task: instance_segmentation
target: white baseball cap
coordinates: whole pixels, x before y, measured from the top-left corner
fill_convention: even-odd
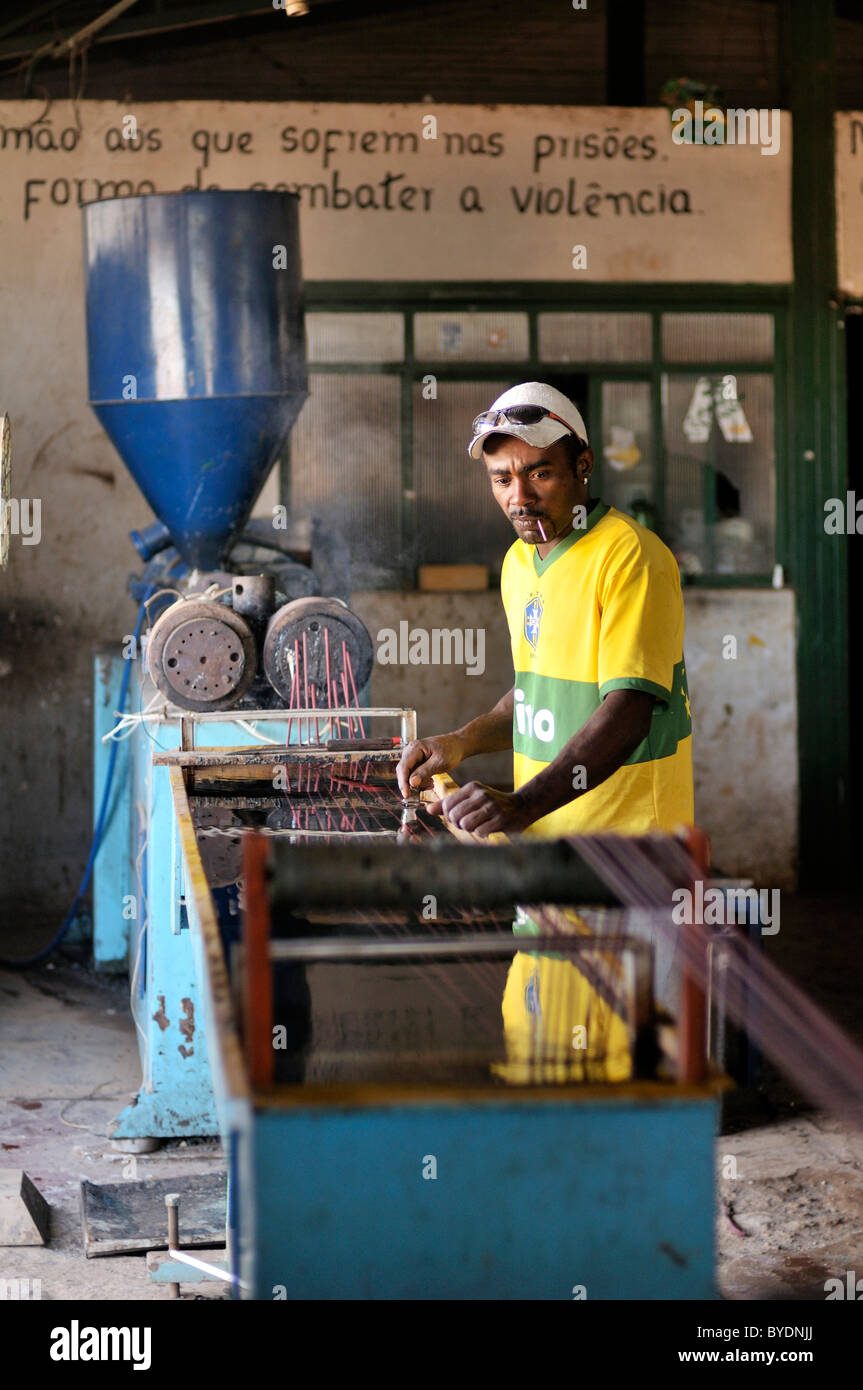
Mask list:
[[[477,460],[481,455],[483,440],[492,433],[504,433],[523,440],[533,447],[544,449],[571,432],[587,444],[588,436],[582,416],[572,401],[554,387],[540,382],[526,382],[508,389],[495,400],[489,410],[476,418],[468,454]],[[544,413],[534,420],[521,422],[514,407],[538,407]],[[513,419],[505,413],[513,410]]]

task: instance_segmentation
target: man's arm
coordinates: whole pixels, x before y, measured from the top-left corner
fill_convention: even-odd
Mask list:
[[[509,690],[491,710],[471,721],[460,729],[447,734],[412,741],[404,748],[397,770],[398,783],[403,796],[408,797],[411,792],[430,785],[432,774],[453,770],[464,759],[479,753],[512,749],[513,689]]]
[[[643,692],[623,689],[610,692],[600,706],[551,763],[516,792],[506,793],[477,782],[468,783],[441,803],[429,805],[429,811],[444,814],[451,823],[483,837],[494,832],[518,833],[537,820],[604,782],[622,765],[644,739],[649,731],[655,697]]]

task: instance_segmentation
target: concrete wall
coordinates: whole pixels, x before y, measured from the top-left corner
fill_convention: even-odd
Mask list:
[[[78,886],[89,847],[92,797],[92,675],[94,650],[101,644],[118,641],[134,630],[136,609],[126,591],[126,575],[143,567],[127,536],[128,530],[148,524],[154,517],[94,417],[89,431],[80,431],[78,401],[87,399],[85,369],[81,359],[67,366],[76,403],[67,416],[68,424],[44,438],[29,457],[26,447],[20,450],[18,492],[42,498],[42,539],[37,546],[11,545],[9,569],[0,572],[0,891],[0,932],[33,922],[44,937],[44,923],[59,922]],[[275,469],[255,513],[267,515],[278,496]],[[41,437],[37,419],[20,419],[16,438]],[[16,933],[15,953],[24,952]],[[13,437],[13,478],[16,449]]]
[[[485,669],[482,674],[468,675],[465,666],[374,665],[371,684],[371,703],[382,705],[407,705],[417,708],[419,735],[430,735],[450,731],[492,707],[513,684],[513,669],[507,628],[499,591],[434,593],[378,591],[353,595],[352,606],[365,623],[376,643],[377,634],[385,628],[398,630],[400,621],[407,621],[411,628],[435,629],[480,628],[485,632]],[[470,758],[454,775],[459,782],[476,779],[502,786],[512,786],[512,753],[498,753]]]
[[[795,667],[796,602],[792,590],[691,590],[686,597],[687,626],[685,652],[693,717],[696,817],[712,837],[714,863],[726,873],[754,877],[762,886],[791,889],[796,883],[798,792],[796,674]],[[727,638],[736,638],[736,657],[722,655],[734,649]]]
[[[794,655],[795,606],[792,591],[732,590],[687,591],[687,627],[685,649],[693,718],[696,807],[697,821],[711,834],[715,864],[725,873],[755,878],[762,886],[790,889],[796,880],[797,738]],[[422,629],[465,627],[485,629],[485,672],[477,676],[451,665],[376,665],[372,679],[372,703],[415,705],[420,735],[446,732],[492,706],[512,683],[512,668],[506,624],[498,592],[437,594],[377,592],[354,595],[353,605],[375,638],[382,628],[398,629],[401,620]],[[461,782],[474,778],[511,787],[510,754],[496,754],[467,761],[455,776]]]

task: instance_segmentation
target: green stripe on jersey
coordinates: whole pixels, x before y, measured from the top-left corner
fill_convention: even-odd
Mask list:
[[[537,762],[551,763],[602,703],[598,684],[546,676],[533,671],[520,671],[515,674],[513,733],[513,750]],[[656,694],[669,702],[654,706],[649,734],[626,761],[627,766],[673,756],[680,742],[692,732],[684,661],[674,666],[671,697],[660,687],[639,678],[621,678],[604,683],[603,696],[614,689],[634,689]]]

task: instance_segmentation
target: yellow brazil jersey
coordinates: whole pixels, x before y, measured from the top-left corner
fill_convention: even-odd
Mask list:
[[[609,779],[536,822],[525,833],[550,837],[607,830],[639,834],[655,829],[671,831],[694,822],[690,711],[683,655],[684,611],[677,561],[658,537],[615,508],[596,502],[581,529],[575,529],[542,559],[534,547],[517,539],[505,557],[501,579],[501,593],[509,625],[514,667],[514,785],[517,789],[553,761],[611,691],[630,688],[657,696],[648,736]],[[577,790],[582,773],[573,767],[573,786]]]
[[[633,1073],[633,1047],[626,1020],[615,1010],[615,995],[603,986],[603,975],[609,980],[620,971],[620,961],[599,950],[576,958],[579,963],[542,953],[518,950],[509,968],[502,1006],[506,1061],[493,1064],[493,1074],[510,1085],[620,1082],[630,1079]]]
[[[648,737],[609,779],[528,827],[527,834],[555,836],[608,830],[629,833],[676,829],[693,821],[691,723],[683,655],[684,611],[677,564],[664,543],[625,514],[598,502],[587,516],[586,525],[559,542],[543,561],[533,547],[517,539],[505,558],[500,586],[510,629],[514,668],[514,786],[521,786],[556,757],[600,705],[606,694],[617,689],[642,690],[657,696]],[[626,1023],[609,1002],[587,960],[576,962],[525,950],[517,952],[510,967],[502,1005],[507,1060],[494,1070],[507,1083],[587,1081],[622,1082],[632,1074],[632,1043]],[[524,938],[538,933],[538,926],[522,911],[513,931]],[[576,913],[566,910],[576,932],[588,932]],[[619,963],[606,962],[605,970],[619,970]],[[580,775],[573,767],[574,788]]]

